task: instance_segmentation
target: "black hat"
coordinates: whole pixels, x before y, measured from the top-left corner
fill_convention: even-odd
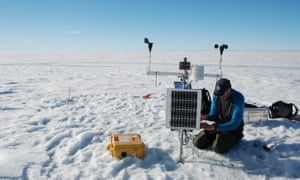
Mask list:
[[[227,90],[229,89],[227,88],[231,88],[231,85],[230,80],[223,78],[219,79],[216,83],[215,89],[214,91],[214,95],[218,96],[222,96],[226,91]]]

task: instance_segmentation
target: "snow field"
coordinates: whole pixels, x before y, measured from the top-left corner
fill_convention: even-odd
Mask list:
[[[299,179],[300,154],[299,145],[300,139],[299,122],[282,119],[268,120],[256,123],[250,123],[245,125],[244,137],[240,144],[227,154],[223,155],[216,154],[208,150],[199,150],[192,147],[191,142],[184,148],[184,164],[177,163],[179,155],[179,144],[178,133],[165,128],[165,118],[166,88],[172,88],[176,77],[158,77],[158,85],[155,84],[155,77],[146,75],[147,62],[125,61],[121,60],[112,62],[40,63],[16,63],[0,65],[0,116],[0,178],[43,179],[197,179]],[[299,54],[257,53],[244,54],[238,53],[228,53],[229,61],[224,60],[223,72],[225,77],[231,79],[233,87],[245,94],[246,99],[269,105],[275,101],[282,100],[300,105],[298,93],[300,90],[299,65]],[[146,145],[146,155],[143,160],[131,157],[120,160],[113,158],[106,149],[111,135],[115,133],[127,133],[130,132],[140,133],[143,141]],[[153,56],[153,70],[177,71],[179,58],[175,61],[167,59],[162,62],[157,62]],[[205,72],[214,73],[219,69],[214,56],[201,61],[199,57],[194,64],[205,64]],[[193,87],[198,88],[206,87],[212,94],[216,78],[207,78],[203,81],[193,82]],[[276,144],[270,152],[265,152],[262,146],[267,144]],[[278,60],[278,56],[287,58],[291,65],[287,65],[283,62]],[[153,94],[148,100],[141,97],[148,93]],[[196,58],[192,53],[191,57],[192,65]],[[240,63],[240,59],[248,59],[247,62]],[[201,57],[207,57],[208,53],[204,53]],[[265,65],[260,61],[266,59]],[[253,62],[249,61],[252,57]]]

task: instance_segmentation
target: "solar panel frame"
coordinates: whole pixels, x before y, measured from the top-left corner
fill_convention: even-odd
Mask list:
[[[176,129],[182,129],[189,130],[200,129],[201,102],[202,94],[200,89],[173,89],[169,88],[171,89],[167,89],[167,97],[166,120],[166,126],[167,128]]]

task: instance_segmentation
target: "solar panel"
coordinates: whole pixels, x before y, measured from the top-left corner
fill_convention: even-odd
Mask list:
[[[184,129],[189,130],[196,129],[200,129],[200,124],[201,102],[201,90],[189,89],[167,89],[167,99],[166,122],[166,126],[167,128],[176,129]]]

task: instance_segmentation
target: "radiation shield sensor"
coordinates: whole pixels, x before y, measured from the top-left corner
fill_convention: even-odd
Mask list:
[[[191,72],[189,78],[191,81],[196,81],[205,79],[204,78],[204,66],[202,65],[196,65],[192,66]]]

